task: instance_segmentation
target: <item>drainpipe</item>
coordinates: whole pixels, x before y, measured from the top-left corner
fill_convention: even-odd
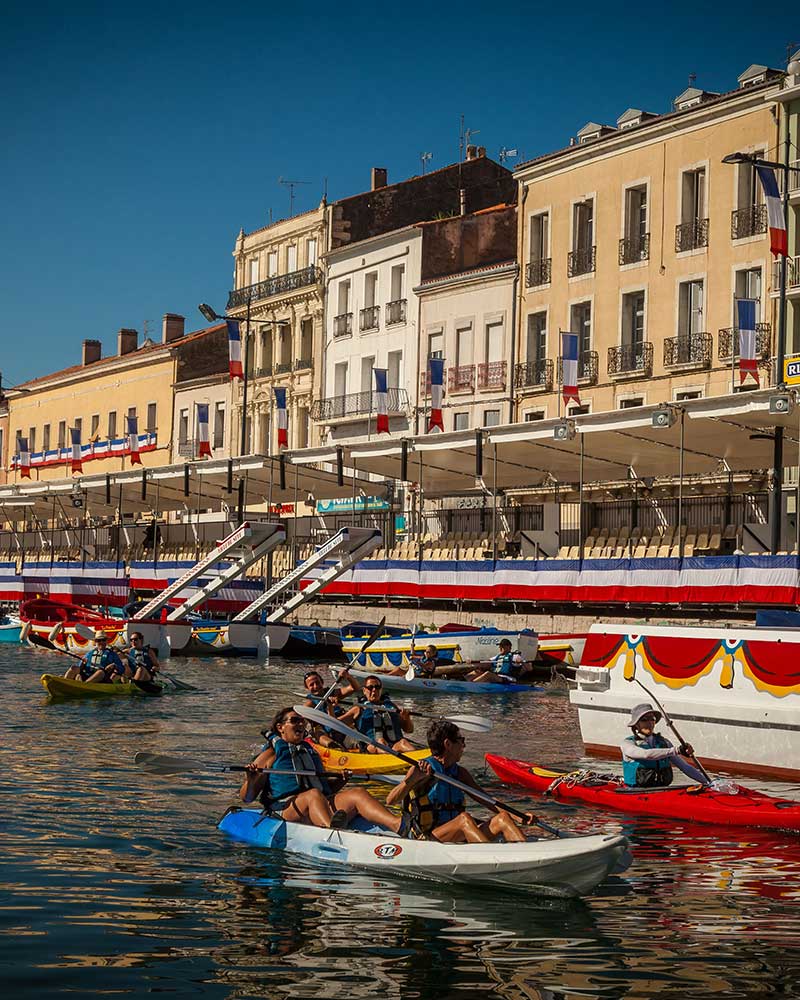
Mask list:
[[[510,388],[508,400],[509,404],[509,412],[508,419],[509,423],[515,422],[515,388],[514,383],[515,367],[517,320],[517,300],[520,271],[519,264],[517,264],[517,268],[514,276],[512,290],[511,335],[509,385]]]
[[[522,274],[524,267],[523,259],[524,241],[524,207],[528,192],[528,187],[519,182],[521,188],[518,212],[518,267],[515,279],[515,288],[512,303],[512,324],[510,390],[509,399],[509,419],[511,423],[515,422],[518,415],[516,411],[515,379],[517,342],[522,343],[521,329],[517,338],[517,324],[521,326],[523,313],[522,306],[523,287]]]

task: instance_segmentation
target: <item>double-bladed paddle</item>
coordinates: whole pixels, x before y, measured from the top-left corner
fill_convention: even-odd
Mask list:
[[[159,754],[143,751],[135,753],[134,763],[153,773],[167,775],[202,771],[215,772],[246,772],[249,768],[244,765],[226,764],[198,761],[192,759]],[[343,777],[347,772],[321,772],[310,770],[284,770],[269,768],[256,768],[258,772],[286,775]]]
[[[199,689],[185,682],[179,680],[172,675],[165,672],[159,669],[158,674],[166,680],[170,681],[176,689],[181,690],[194,691],[198,691]],[[74,627],[76,633],[82,638],[89,640],[93,640],[96,632],[81,623],[76,623]]]

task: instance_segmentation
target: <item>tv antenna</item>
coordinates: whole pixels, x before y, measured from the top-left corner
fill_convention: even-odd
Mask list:
[[[464,141],[465,151],[471,143],[471,138],[475,135],[480,134],[480,130],[474,130],[468,128],[464,130]]]
[[[518,151],[516,148],[510,149],[502,147],[499,152],[499,159],[500,163],[504,163],[510,158],[516,158],[518,155]]]
[[[424,175],[426,171],[426,163],[430,162],[433,156],[432,152],[420,152],[420,158],[422,166],[422,174]]]
[[[310,184],[310,182],[299,180],[287,180],[279,176],[278,183],[289,188],[290,204],[289,217],[293,217],[294,189],[297,186]]]

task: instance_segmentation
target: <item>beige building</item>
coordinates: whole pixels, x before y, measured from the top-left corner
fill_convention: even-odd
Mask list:
[[[244,320],[250,307],[250,338],[247,352],[248,378],[246,453],[277,453],[277,428],[274,412],[273,386],[286,387],[289,424],[289,448],[299,448],[318,443],[310,417],[312,399],[319,398],[322,375],[324,282],[319,260],[326,247],[327,213],[324,199],[316,209],[279,221],[251,233],[240,232],[233,254],[235,260],[234,287],[227,302],[228,314]],[[236,455],[241,438],[242,384],[237,379],[233,388],[231,431]],[[246,325],[241,325],[243,361]]]
[[[559,391],[560,330],[579,334],[579,386],[583,408],[596,411],[724,393],[740,385],[732,366],[739,346],[735,326],[735,298],[758,299],[758,344],[762,386],[773,378],[769,359],[777,354],[775,288],[764,197],[751,164],[725,165],[722,158],[736,150],[778,159],[778,95],[784,87],[783,73],[753,65],[741,75],[737,89],[719,96],[690,87],[674,99],[672,112],[660,115],[628,108],[612,127],[590,122],[566,148],[521,165],[515,174],[519,182],[520,325],[515,370],[515,420],[553,418],[563,412]],[[789,311],[788,350],[800,350],[800,307]],[[790,226],[790,253],[797,254],[797,225]]]

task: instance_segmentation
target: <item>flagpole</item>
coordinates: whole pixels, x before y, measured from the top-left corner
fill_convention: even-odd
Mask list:
[[[242,417],[240,447],[240,456],[244,456],[246,452],[247,441],[246,426],[247,395],[248,381],[248,356],[249,340],[251,317],[251,305],[252,297],[250,294],[247,299],[246,310],[244,344],[244,352],[242,368],[243,373],[242,384]],[[240,510],[240,523],[242,523],[242,513]]]

